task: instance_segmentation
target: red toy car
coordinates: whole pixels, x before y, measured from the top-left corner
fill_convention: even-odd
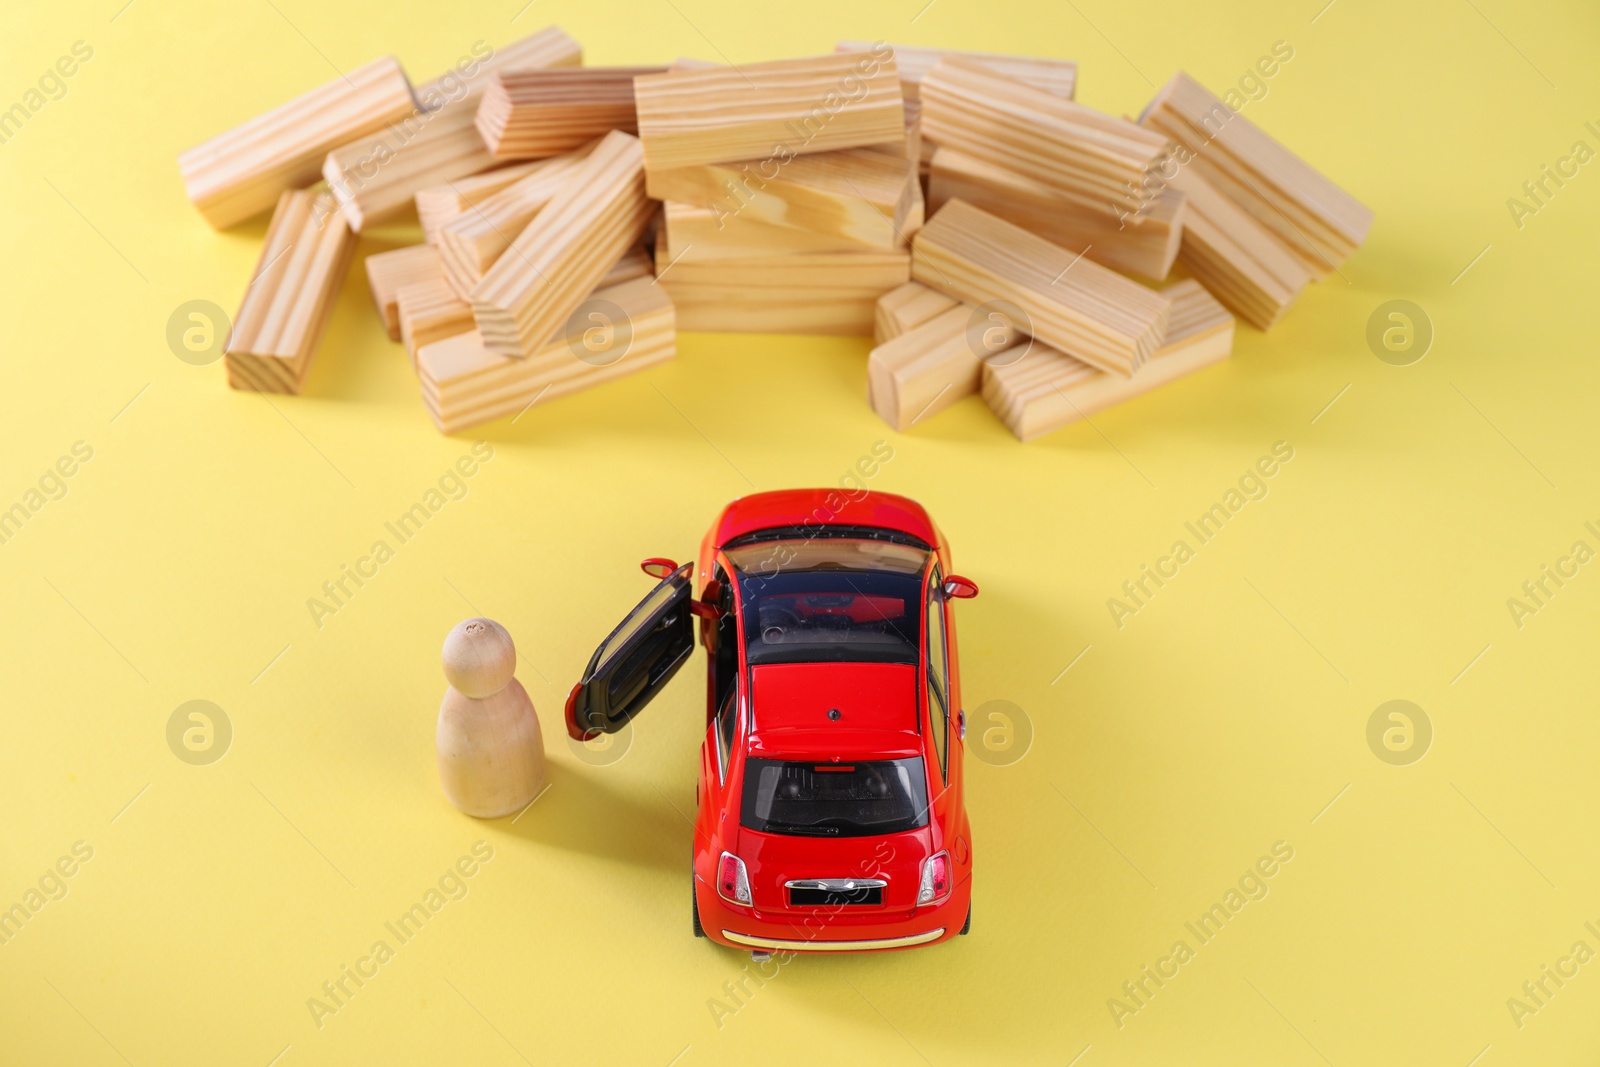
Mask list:
[[[708,654],[706,736],[702,751],[693,860],[694,931],[722,944],[755,951],[866,951],[929,945],[969,931],[971,836],[963,801],[962,752],[965,733],[950,599],[976,596],[976,585],[949,572],[950,548],[921,505],[903,497],[862,490],[793,490],[756,494],[730,503],[706,536],[696,566],[649,558],[641,566],[661,581],[598,648],[565,705],[568,733],[578,741],[621,729],[668,682],[692,652],[695,616]]]

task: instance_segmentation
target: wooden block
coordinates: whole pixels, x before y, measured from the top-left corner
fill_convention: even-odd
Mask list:
[[[871,292],[873,300],[909,280],[911,254],[906,250],[864,250],[737,257],[701,257],[697,251],[669,260],[662,245],[658,244],[656,251],[656,275],[666,278],[669,270],[682,280],[699,284],[724,285],[754,278],[773,287],[824,288],[859,293]]]
[[[1137,214],[1148,198],[1145,192],[1151,175],[1162,174],[1173,150],[1166,136],[1002,76],[969,61],[945,58],[922,80],[921,121],[924,140],[986,161],[1039,183],[1056,195],[1107,215]]]
[[[446,280],[441,268],[431,278],[400,288],[396,298],[402,338],[415,365],[417,350],[439,340],[471,331],[475,325],[470,304],[460,298]],[[603,288],[651,273],[653,261],[646,251],[636,246],[628,250],[604,275],[596,287]]]
[[[988,301],[1006,301],[1029,320],[1018,326],[1040,340],[1097,367],[1124,376],[1131,375],[1163,341],[1169,306],[1167,299],[1099,265],[955,198],[944,204],[913,241],[912,279],[978,306]]]
[[[907,244],[924,225],[928,214],[924,192],[924,174],[914,166],[909,176],[909,186],[912,197],[912,204],[902,229],[902,234]]]
[[[903,101],[905,136],[904,142],[886,142],[865,146],[870,150],[920,163],[921,173],[926,174],[927,161],[924,155],[920,124],[917,117],[918,100],[906,95]],[[679,56],[669,68],[669,72],[712,69],[721,65],[706,61]],[[861,43],[849,46],[842,43],[835,47],[837,52],[861,51],[871,51],[873,44]]]
[[[926,160],[924,156],[920,125],[917,117],[918,101],[907,95],[903,101],[905,139],[902,143],[893,141],[864,146],[870,150],[920,163],[922,172],[926,173]],[[678,57],[668,69],[673,72],[688,70],[714,69],[720,65],[702,60]],[[842,43],[835,48],[837,52],[860,51],[871,51],[873,45],[864,43],[848,47]]]
[[[422,189],[416,193],[414,199],[419,220],[426,242],[436,244],[439,228],[468,208],[494,195],[527,175],[542,161],[532,161],[505,166],[489,171]]]
[[[863,148],[856,148],[798,156],[783,164],[775,159],[701,165],[647,172],[647,192],[655,199],[685,203],[710,210],[719,218],[740,218],[810,230],[862,246],[882,248],[900,247],[916,196],[915,167],[908,160]]]
[[[422,108],[378,133],[354,140],[328,153],[322,172],[354,231],[360,232],[366,225],[389,218],[406,206],[419,190],[485,171],[497,164],[473,123],[481,95],[498,71],[513,63],[519,69],[545,65],[575,64],[581,60],[580,46],[557,27],[550,27],[471,65],[470,71],[462,72],[463,64],[430,83],[422,94]]]
[[[1313,277],[1304,260],[1280,243],[1266,227],[1211,186],[1209,182],[1191,167],[1180,168],[1169,181],[1184,194],[1188,203],[1179,258],[1192,274],[1236,315],[1263,331],[1275,324]]]
[[[673,298],[680,330],[700,332],[774,333],[868,336],[872,335],[877,298],[910,279],[910,253],[901,250],[826,252],[740,257],[700,257],[694,252],[669,260],[663,242],[656,247],[656,277]]]
[[[678,202],[663,204],[665,253],[668,261],[690,252],[698,258],[742,258],[803,252],[862,250],[864,246],[858,242],[835,235],[797,227],[773,224],[743,214],[722,216],[712,210]]]
[[[1173,77],[1141,114],[1141,123],[1181,144],[1192,158],[1180,160],[1270,231],[1319,278],[1338,268],[1364,241],[1372,221],[1372,212],[1182,71]]]
[[[868,402],[890,426],[900,432],[979,391],[984,360],[1001,358],[1023,336],[1007,316],[988,317],[971,305],[957,304],[921,324],[875,347],[868,356]]]
[[[416,106],[407,77],[396,59],[384,56],[180,154],[178,163],[189,198],[213,227],[223,229],[275,207],[284,191],[316,182],[326,153],[346,143],[372,133],[412,113]]]
[[[1078,63],[1069,60],[921,47],[893,44],[888,46],[893,52],[904,97],[907,101],[919,100],[922,79],[944,58],[951,57],[971,62],[1003,76],[1064,99],[1073,100]],[[835,50],[842,52],[870,51],[875,45],[867,42],[840,41]]]
[[[390,340],[397,341],[401,339],[400,325],[396,299],[397,292],[403,286],[429,280],[440,275],[441,267],[438,250],[431,245],[420,244],[369,255],[364,262],[371,293]]]
[[[906,101],[904,105],[906,120],[906,138],[903,151],[899,146],[892,143],[885,145],[869,146],[874,150],[900,156],[918,164],[919,173],[925,174],[934,146],[922,137],[920,115],[920,101]]]
[[[849,53],[648,75],[635,80],[635,94],[639,129],[648,168],[660,170],[739,160],[784,160],[799,154],[902,141],[905,135],[902,99],[892,55],[886,47],[876,51]]]
[[[357,241],[325,192],[302,190],[282,193],[268,228],[259,261],[236,315],[224,357],[228,384],[232,388],[298,394],[302,389]]]
[[[396,298],[402,337],[414,367],[419,349],[440,340],[470,331],[475,326],[471,305],[459,298],[444,278],[441,270],[437,277],[405,286],[398,290]]]
[[[638,133],[633,89],[635,76],[665,72],[663,67],[620,67],[561,70],[501,71],[494,76],[475,115],[477,129],[492,154],[500,160],[545,158],[578,149],[615,129]]]
[[[1085,251],[1087,258],[1115,270],[1159,281],[1165,279],[1179,250],[1185,206],[1183,194],[1169,187],[1160,191],[1141,215],[1124,218],[1064,200],[1043,185],[972,156],[941,147],[933,154],[929,184],[929,209],[935,211],[951,198],[958,198],[1072,251]]]
[[[657,208],[645,194],[642,150],[637,137],[615,130],[604,137],[567,184],[526,227],[473,291],[472,304],[478,329],[489,348],[506,355],[533,355],[591,291],[621,254],[638,241]]]
[[[597,291],[636,278],[653,275],[653,257],[643,246],[635,246],[627,251],[609,270],[597,285]]]
[[[537,162],[533,170],[520,180],[457,216],[440,228],[438,243],[444,275],[460,298],[468,301],[473,290],[490,268],[545,205],[567,185],[586,159],[585,153],[570,153]]]
[[[1167,340],[1132,379],[1107,374],[1037,342],[1014,347],[1015,359],[1003,357],[984,363],[982,393],[989,406],[1017,437],[1025,442],[1229,357],[1232,347],[1234,320],[1198,282],[1188,278],[1162,290],[1172,304]]]
[[[527,358],[509,358],[488,348],[474,331],[422,348],[417,361],[425,405],[441,432],[454,433],[504,416],[517,416],[527,408],[661,363],[676,355],[674,306],[663,288],[645,277],[600,289],[591,295],[597,312],[608,320],[599,329],[587,315],[580,323],[583,332],[569,339],[564,328]],[[623,318],[612,321],[619,310]]]
[[[918,282],[911,281],[881,296],[876,304],[874,336],[875,344],[882,345],[957,305],[958,301]]]
[[[419,112],[377,134],[351,143],[328,153],[322,173],[352,229],[359,232],[400,212],[420,189],[487,170],[495,163],[476,132],[469,106],[451,104],[434,112]]]

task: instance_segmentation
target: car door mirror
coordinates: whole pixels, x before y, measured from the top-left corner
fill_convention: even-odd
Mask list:
[[[952,574],[946,577],[942,586],[942,592],[947,598],[968,599],[976,597],[979,591],[977,585],[972,581],[961,576]]]
[[[660,557],[651,557],[642,561],[640,565],[643,572],[653,578],[660,580],[666,579],[678,569],[679,564],[670,558]]]
[[[723,596],[723,587],[721,582],[714,579],[707,583],[699,600],[692,600],[689,605],[691,611],[695,616],[708,621],[716,621],[725,614],[721,604]]]

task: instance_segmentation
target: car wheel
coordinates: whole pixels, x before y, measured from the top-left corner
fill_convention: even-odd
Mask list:
[[[704,938],[706,935],[701,923],[700,917],[698,913],[698,902],[692,877],[691,880],[691,901],[693,934],[698,938]]]
[[[971,906],[969,903],[969,908],[963,926],[959,932],[960,935],[966,935],[970,932],[971,920]],[[697,920],[697,929],[698,927],[698,918]]]

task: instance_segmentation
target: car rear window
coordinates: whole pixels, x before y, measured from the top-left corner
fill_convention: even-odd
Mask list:
[[[746,763],[740,825],[759,832],[813,836],[850,837],[896,833],[925,826],[929,817],[923,759],[914,757],[895,760],[861,761],[853,763],[823,763],[749,758]]]

